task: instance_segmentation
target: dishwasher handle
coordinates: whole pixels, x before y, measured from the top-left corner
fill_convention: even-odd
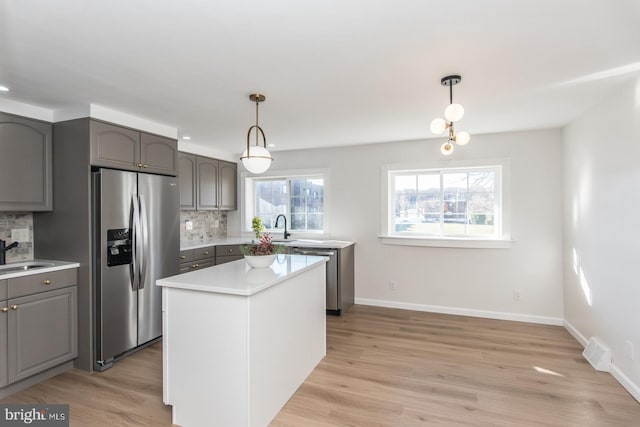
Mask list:
[[[305,255],[326,256],[333,256],[335,255],[335,251],[324,251],[308,250],[298,249],[294,248],[293,251],[297,254]]]

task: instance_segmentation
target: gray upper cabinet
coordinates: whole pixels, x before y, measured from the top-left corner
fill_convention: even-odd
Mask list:
[[[179,152],[178,156],[179,169],[181,209],[192,210],[237,210],[237,164],[197,155]]]
[[[196,178],[196,155],[179,152],[178,155],[179,182],[180,188],[180,209],[195,210],[196,208],[196,188],[195,184]]]
[[[140,140],[140,162],[144,171],[147,172],[171,175],[176,175],[178,169],[177,160],[177,141],[169,138],[145,133],[141,133]]]
[[[220,209],[227,210],[235,210],[237,207],[237,193],[236,189],[237,185],[237,164],[223,161],[219,161],[219,197],[218,195]]]
[[[196,159],[196,168],[197,174],[196,178],[197,194],[197,210],[211,210],[219,208],[218,201],[218,174],[219,162],[218,160],[197,156]]]
[[[109,124],[92,120],[90,123],[91,135],[91,164],[97,166],[114,167],[120,169],[135,170],[139,170],[140,158],[139,150],[140,140],[140,133],[131,129],[123,128]]]
[[[0,113],[0,211],[49,211],[53,209],[52,198],[52,125],[49,123],[4,113]]]
[[[172,139],[145,133],[115,125],[94,120],[90,120],[91,165],[109,167],[125,170],[149,172],[175,176],[177,172],[177,141]]]

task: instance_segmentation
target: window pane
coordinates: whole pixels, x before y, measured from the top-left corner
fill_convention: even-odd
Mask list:
[[[394,181],[395,201],[395,206],[394,225],[395,231],[410,231],[414,224],[419,222],[418,216],[417,191],[417,175],[400,175],[395,177]]]
[[[291,224],[291,230],[306,231],[323,231],[324,193],[324,179],[320,178],[297,178],[290,180],[291,194],[290,206]]]
[[[392,175],[393,203],[393,232],[420,235],[451,236],[487,236],[496,234],[495,219],[500,214],[498,210],[496,190],[499,186],[499,175],[493,167],[485,169],[426,171],[422,173]]]
[[[469,191],[474,192],[493,192],[496,190],[494,188],[495,172],[491,171],[478,171],[469,173]]]
[[[270,229],[274,227],[275,219],[278,214],[286,214],[287,202],[286,180],[261,180],[256,182],[255,191],[256,198],[255,207],[255,215],[262,219],[265,228]]]

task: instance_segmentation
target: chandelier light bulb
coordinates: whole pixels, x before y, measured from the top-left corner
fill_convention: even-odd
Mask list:
[[[251,173],[256,174],[261,174],[268,170],[271,165],[273,159],[269,151],[263,147],[255,145],[250,147],[250,157],[248,157],[249,152],[245,149],[241,158],[243,166]]]
[[[431,122],[430,127],[431,132],[438,135],[443,133],[446,129],[447,128],[447,124],[445,120],[441,118],[436,118]]]
[[[453,153],[454,149],[453,143],[452,145],[450,141],[448,141],[443,144],[442,145],[440,150],[443,155],[449,155]]]
[[[463,117],[464,113],[464,108],[459,104],[450,104],[445,110],[445,118],[450,122],[456,122],[458,121]]]
[[[470,134],[464,131],[457,133],[455,137],[455,142],[459,145],[466,145],[470,140]]]

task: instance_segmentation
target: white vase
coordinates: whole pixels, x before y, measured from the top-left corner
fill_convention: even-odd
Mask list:
[[[253,268],[264,268],[269,267],[275,260],[276,256],[274,253],[273,255],[251,256],[245,254],[245,261]]]

